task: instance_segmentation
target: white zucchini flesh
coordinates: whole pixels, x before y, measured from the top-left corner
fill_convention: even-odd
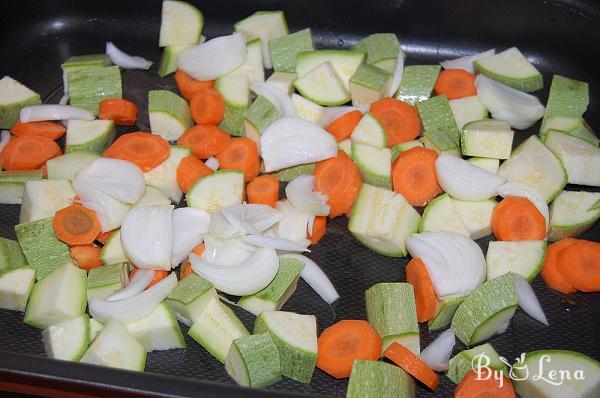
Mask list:
[[[585,141],[559,131],[552,130],[547,133],[545,142],[546,146],[560,159],[567,173],[569,183],[574,184],[592,186],[600,186],[600,148]]]
[[[88,316],[84,314],[75,318],[58,323],[50,326],[42,332],[42,336],[46,354],[50,358],[73,361],[78,361],[87,349],[90,341],[90,321]]]
[[[532,281],[539,272],[542,266],[546,250],[546,240],[536,240],[534,241],[490,241],[486,255],[487,273],[487,280],[489,280],[506,273],[511,272],[519,274],[529,281]]]
[[[553,241],[561,239],[565,237],[575,237],[581,234],[590,228],[600,217],[600,207],[595,206],[600,200],[600,193],[596,192],[578,191],[562,191],[551,204],[550,209],[550,231],[548,235],[548,239]]]

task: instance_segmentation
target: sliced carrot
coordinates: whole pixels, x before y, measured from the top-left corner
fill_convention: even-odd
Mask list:
[[[479,378],[477,372],[471,369],[463,378],[459,384],[455,389],[454,394],[454,398],[515,398],[516,396],[511,382],[509,378],[502,376],[502,383],[494,378],[483,375]]]
[[[205,245],[206,244],[202,243],[201,244],[197,246],[192,249],[192,253],[193,253],[200,256],[201,255],[202,255],[205,249]]]
[[[475,76],[464,69],[448,69],[443,71],[439,74],[434,87],[434,92],[438,95],[445,95],[449,100],[462,98],[465,97],[477,95],[475,84]]]
[[[238,138],[233,138],[225,149],[217,155],[220,169],[228,169],[239,170],[244,173],[244,180],[247,182],[258,176],[260,169],[260,159],[256,142],[246,137],[236,137]]]
[[[563,249],[568,247],[578,241],[576,239],[568,238],[564,238],[548,246],[540,273],[546,284],[551,288],[562,293],[568,294],[576,291],[576,289],[568,283],[559,271],[558,255]]]
[[[380,357],[382,343],[381,339],[377,333],[369,323],[363,320],[342,320],[324,330],[318,338],[318,353],[316,366],[334,377],[338,379],[349,377],[351,372],[352,364],[357,359],[376,360]]]
[[[101,232],[96,236],[95,241],[96,241],[104,245],[106,242],[114,232],[116,230],[110,230],[112,231],[102,232]]]
[[[359,193],[362,181],[358,168],[343,151],[339,151],[337,156],[318,163],[313,173],[315,176],[315,190],[327,195],[329,198],[328,203],[330,207],[330,212],[329,217],[332,218],[349,212],[353,205]]]
[[[115,158],[129,161],[139,166],[145,172],[150,170],[156,167],[165,161],[170,156],[170,147],[169,142],[157,135],[139,131],[125,134],[119,137],[103,154],[104,157]]]
[[[8,170],[32,170],[39,169],[44,165],[47,160],[62,154],[60,147],[49,137],[27,135],[11,138],[0,154],[0,162],[3,169]]]
[[[415,147],[405,151],[401,152],[393,164],[392,169],[392,183],[394,191],[402,194],[411,205],[419,207],[424,206],[442,192],[442,190],[437,180],[435,168],[435,162],[437,158],[437,153],[433,150],[420,147]]]
[[[383,126],[385,130],[387,138],[387,145],[391,147],[400,143],[415,139],[419,135],[421,128],[421,121],[418,113],[415,107],[394,98],[387,97],[375,102],[371,106],[370,111],[379,121]]]
[[[73,204],[60,210],[55,213],[53,221],[53,229],[58,239],[69,245],[91,245],[101,231],[101,225],[95,212],[79,204]]]
[[[190,147],[193,155],[200,159],[206,159],[221,152],[227,147],[231,140],[231,136],[224,130],[218,127],[209,125],[197,125],[184,132],[184,134],[178,139],[178,145]]]
[[[557,269],[567,283],[576,289],[585,292],[600,292],[600,243],[584,240],[577,240],[577,241],[559,251]]]
[[[307,233],[307,239],[311,241],[311,245],[315,245],[322,239],[326,232],[327,228],[327,216],[316,216],[313,225],[312,234],[310,237]]]
[[[350,137],[350,136],[362,117],[362,113],[357,110],[346,113],[339,117],[329,124],[326,128],[327,131],[335,137],[338,142],[342,141]]]
[[[71,257],[76,265],[80,268],[88,270],[102,266],[102,262],[100,258],[101,250],[99,247],[92,245],[78,245],[69,247],[69,252]]]
[[[66,132],[66,128],[60,124],[53,122],[46,121],[34,122],[29,122],[25,123],[18,121],[12,126],[10,131],[15,136],[40,136],[49,138],[55,140],[63,136]]]
[[[181,280],[190,275],[194,272],[193,271],[191,267],[191,263],[187,260],[182,263],[179,274],[179,280]]]
[[[197,91],[192,97],[190,103],[190,111],[192,119],[197,123],[207,125],[218,125],[223,119],[225,111],[225,104],[222,95],[217,91],[211,88],[208,88]]]
[[[214,80],[204,81],[197,80],[193,78],[182,70],[178,70],[175,74],[175,80],[178,87],[180,93],[183,98],[190,101],[193,95],[198,91],[202,89],[210,88],[214,87],[215,82]]]
[[[406,265],[406,281],[413,286],[415,297],[418,322],[425,322],[434,318],[438,301],[437,297],[434,290],[433,284],[426,267],[420,258],[414,258]]]
[[[543,240],[546,236],[546,220],[533,203],[527,199],[522,197],[507,196],[493,210],[491,222],[492,230],[495,236],[499,240],[513,241],[524,240]]]
[[[273,175],[260,175],[249,182],[246,189],[247,191],[248,202],[252,204],[264,204],[274,208],[279,198],[279,181],[277,177]]]
[[[99,119],[113,120],[116,125],[123,126],[134,126],[137,119],[138,111],[137,107],[133,102],[123,99],[116,98],[118,99],[106,99],[101,101],[99,105]]]
[[[147,289],[164,279],[169,275],[169,272],[165,270],[155,270],[155,272],[153,278],[150,283],[146,288]],[[135,274],[138,270],[138,268],[136,268],[130,273],[129,277],[131,280]]]
[[[440,381],[436,373],[430,368],[416,355],[409,349],[398,343],[394,342],[385,350],[383,355],[422,383],[431,390],[435,391],[439,385]]]
[[[188,191],[197,180],[202,177],[213,173],[213,170],[207,166],[204,162],[193,156],[187,156],[181,160],[177,168],[177,172],[176,176],[178,185],[184,193],[187,193]]]

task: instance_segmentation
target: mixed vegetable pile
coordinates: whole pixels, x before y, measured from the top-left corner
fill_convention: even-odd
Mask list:
[[[15,228],[18,241],[0,238],[0,307],[25,312],[24,323],[40,329],[48,357],[143,371],[147,352],[186,347],[178,321],[190,327],[188,334],[226,367],[226,371],[240,386],[267,387],[284,377],[309,384],[316,366],[336,379],[349,378],[347,397],[414,397],[416,381],[435,392],[442,371],[456,386],[455,397],[600,397],[600,363],[586,355],[565,350],[529,351],[514,370],[518,376],[523,367],[551,378],[560,370],[581,370],[585,376],[554,385],[533,377],[510,381],[505,361],[486,340],[506,330],[518,306],[543,325],[549,323],[529,283],[540,273],[549,287],[563,293],[600,291],[600,243],[576,239],[600,219],[600,192],[565,190],[566,184],[600,187],[600,142],[582,117],[589,103],[588,84],[555,74],[546,107],[531,93],[544,87],[542,75],[515,46],[499,53],[492,50],[433,65],[404,65],[405,55],[395,34],[375,33],[357,42],[350,50],[315,50],[310,28],[290,34],[282,11],[259,11],[235,24],[233,34],[204,40],[202,12],[186,2],[164,0],[159,44],[164,50],[158,73],[163,77],[174,73],[179,93],[157,89],[148,92],[149,132],[129,132],[116,137],[115,126],[136,126],[138,106],[122,97],[121,68],[150,69],[151,61],[126,54],[108,41],[105,54],[73,56],[63,64],[65,94],[58,105],[42,104],[39,95],[7,75],[0,82],[0,115],[1,141],[0,204],[21,204],[20,222]],[[304,254],[326,234],[328,218],[347,216],[350,235],[381,256],[412,257],[405,269],[406,283],[376,283],[365,292],[367,320],[340,320],[317,335],[317,317],[281,310],[302,277],[328,305],[341,298],[324,271]],[[471,366],[482,354],[503,377],[483,379]],[[225,302],[240,307],[257,316],[252,335]],[[429,330],[445,330],[421,352],[418,324],[426,322]],[[541,130],[513,149],[514,131],[531,127],[542,118]],[[484,254],[474,239],[495,235]],[[457,338],[469,348],[450,358]],[[265,68],[274,70],[265,81]],[[64,137],[64,148],[55,141]]]

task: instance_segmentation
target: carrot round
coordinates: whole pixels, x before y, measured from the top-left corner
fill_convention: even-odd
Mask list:
[[[129,161],[137,165],[145,172],[150,170],[156,167],[165,161],[170,155],[170,144],[160,136],[140,131],[121,135],[103,154],[104,157],[115,158]]]
[[[40,136],[25,135],[11,138],[0,154],[0,162],[3,169],[8,170],[32,170],[39,169],[44,165],[47,160],[62,154],[60,147],[51,138]]]
[[[564,249],[574,244],[577,240],[570,238],[564,238],[548,246],[540,273],[546,284],[551,288],[562,293],[568,294],[576,291],[576,289],[568,283],[559,271],[559,267],[558,254]]]
[[[149,284],[146,288],[147,289],[151,287],[165,278],[169,275],[169,272],[165,270],[155,270],[155,272],[153,278]],[[130,281],[138,270],[138,268],[136,268],[130,273],[129,277]]]
[[[390,345],[384,352],[384,356],[389,359],[423,384],[431,390],[435,391],[439,385],[440,381],[436,373],[430,368],[416,355],[409,349],[396,342]]]
[[[449,100],[462,98],[465,97],[477,95],[475,84],[475,76],[467,71],[462,69],[449,69],[441,72],[436,81],[434,88],[434,92],[438,95],[445,95]]]
[[[279,198],[279,181],[277,177],[273,175],[261,175],[249,182],[246,189],[247,191],[248,202],[251,204],[264,204],[274,208]]]
[[[414,258],[406,265],[406,281],[413,286],[414,290],[416,305],[417,316],[418,322],[425,322],[434,318],[438,301],[437,297],[434,290],[433,284],[426,267],[420,258]]]
[[[187,260],[182,263],[179,273],[179,280],[181,280],[190,275],[194,272],[193,271],[191,267],[191,263]]]
[[[583,292],[600,292],[600,243],[584,240],[577,240],[577,241],[559,251],[558,256],[558,270],[568,284]]]
[[[322,239],[326,232],[327,228],[327,220],[326,216],[315,216],[315,219],[313,223],[312,234],[310,237],[307,233],[307,239],[311,241],[311,245],[315,245]]]
[[[419,135],[421,128],[421,121],[418,113],[415,107],[394,98],[387,97],[375,102],[371,106],[370,111],[378,120],[383,125],[387,138],[387,145],[391,147],[400,143],[415,139]]]
[[[114,230],[110,230],[112,231],[102,232],[101,232],[96,236],[95,241],[96,241],[104,245],[106,242],[114,232]]]
[[[197,125],[184,132],[184,134],[178,139],[178,145],[183,146],[190,147],[193,155],[200,159],[206,159],[223,151],[227,147],[231,140],[231,136],[224,130],[218,127],[210,125]]]
[[[40,136],[49,138],[55,140],[63,136],[66,132],[66,128],[60,124],[48,121],[32,122],[22,123],[24,122],[17,121],[10,130],[13,135],[18,137],[23,136]]]
[[[213,170],[207,166],[204,162],[193,156],[187,156],[181,160],[177,168],[176,177],[178,185],[184,193],[187,193],[188,191],[197,180],[202,177],[213,173]]]
[[[526,198],[520,197],[508,196],[501,201],[493,210],[491,222],[492,230],[495,236],[499,240],[511,241],[528,240],[543,240],[546,236],[546,221],[544,217],[533,203]]]
[[[101,101],[99,105],[99,119],[113,120],[116,125],[123,126],[134,126],[137,119],[138,111],[137,106],[132,102],[124,99],[120,99],[106,99]]]
[[[334,377],[338,379],[349,377],[354,360],[359,359],[372,360],[376,360],[380,357],[382,343],[381,339],[377,333],[369,323],[363,320],[342,320],[324,330],[318,338],[318,353],[316,366]]]
[[[402,194],[411,205],[419,207],[426,206],[428,202],[435,198],[442,190],[437,180],[435,168],[435,161],[437,158],[437,153],[430,149],[419,147],[415,147],[405,151],[401,152],[393,164],[392,169],[392,183],[394,191]]]
[[[471,369],[463,378],[459,384],[455,389],[454,394],[454,398],[515,398],[516,396],[511,382],[509,378],[502,376],[502,385],[501,387],[500,382],[492,377],[478,377],[478,373]]]
[[[315,177],[315,190],[324,194],[329,197],[328,203],[330,207],[330,212],[329,217],[332,218],[349,212],[353,205],[359,193],[362,181],[358,168],[343,151],[338,151],[338,156],[322,161],[317,164],[313,173]]]
[[[88,270],[102,266],[102,262],[100,256],[101,252],[100,248],[93,245],[78,245],[69,247],[69,252],[71,257],[76,265],[80,268]]]
[[[230,169],[239,170],[244,173],[244,179],[246,182],[250,181],[258,175],[260,171],[260,159],[256,142],[246,137],[238,137],[232,139],[226,148],[216,156],[219,162],[220,169]]]
[[[338,142],[342,141],[350,137],[353,131],[362,118],[362,114],[359,110],[355,110],[347,113],[339,117],[330,123],[326,128],[327,131],[335,137]]]
[[[190,101],[194,94],[198,91],[202,89],[210,88],[214,87],[215,82],[214,80],[204,81],[197,80],[192,77],[181,70],[178,70],[175,74],[175,80],[180,93],[183,98]]]
[[[218,125],[223,119],[225,111],[225,104],[222,95],[217,91],[211,88],[206,88],[196,92],[192,97],[190,101],[190,111],[192,119],[198,124],[211,125]]]
[[[54,231],[58,239],[69,245],[91,245],[101,231],[101,225],[95,212],[79,204],[73,204],[60,210],[55,213],[53,224]]]

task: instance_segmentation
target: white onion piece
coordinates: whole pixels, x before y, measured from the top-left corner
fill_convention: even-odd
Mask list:
[[[316,216],[312,215],[310,216],[309,217],[307,227],[307,232],[310,237],[314,236],[313,235],[313,231],[315,219]]]
[[[232,72],[245,62],[247,53],[246,49],[244,36],[238,33],[233,33],[232,35],[217,37],[183,51],[178,56],[178,67],[183,70],[197,80],[213,80],[221,76],[227,75]]]
[[[305,264],[300,276],[323,300],[329,304],[331,304],[339,299],[339,295],[329,278],[317,264],[306,256],[298,254],[287,254],[279,256],[282,258],[292,258],[300,261]]]
[[[550,218],[548,205],[535,188],[516,182],[507,182],[498,187],[498,194],[504,198],[508,196],[514,196],[526,198],[533,203],[546,220],[547,230],[548,230],[550,223]]]
[[[353,106],[338,106],[334,107],[324,107],[323,110],[321,119],[319,124],[323,127],[326,127],[334,121],[347,113],[358,110],[358,108]]]
[[[254,294],[263,289],[274,279],[279,267],[279,259],[274,249],[266,248],[258,248],[249,259],[242,263],[226,267],[206,261],[202,257],[192,253],[189,258],[193,271],[212,283],[215,288],[224,293],[241,296]]]
[[[215,171],[218,170],[220,165],[218,159],[215,157],[210,157],[205,161],[205,165]]]
[[[438,250],[422,240],[421,234],[413,234],[406,242],[407,249],[412,257],[421,259],[425,266],[432,281],[436,281],[439,283],[434,283],[434,288],[439,298],[441,291],[439,288],[446,275],[450,274],[449,266],[444,257]]]
[[[106,53],[113,63],[118,66],[125,69],[142,69],[147,70],[152,66],[152,62],[142,57],[138,56],[132,56],[122,51],[110,41],[106,43]]]
[[[277,238],[260,236],[261,235],[246,235],[241,239],[246,243],[259,247],[263,247],[287,251],[298,252],[311,251],[306,248],[293,242],[286,239]]]
[[[249,259],[257,248],[242,241],[241,238],[223,239],[216,238],[208,234],[204,235],[204,236],[205,251],[202,254],[202,258],[209,262],[223,266],[230,266],[242,263]]]
[[[46,105],[39,105],[27,106],[21,109],[20,114],[20,121],[24,123],[29,122],[63,120],[77,119],[86,120],[94,120],[94,115],[90,112],[84,109],[68,105],[44,104]]]
[[[92,185],[99,190],[125,203],[133,204],[137,203],[145,191],[145,179],[142,171],[138,166],[131,162],[119,159],[105,158],[101,157],[92,161],[77,173],[72,184],[76,191],[78,185],[84,182]]]
[[[455,336],[452,330],[448,329],[442,333],[429,345],[421,352],[420,357],[429,367],[436,371],[444,371],[448,369],[449,359],[456,341]]]
[[[404,67],[404,61],[405,55],[401,48],[400,48],[397,55],[396,63],[394,71],[388,93],[388,97],[393,97],[398,90],[400,86],[403,75]]]
[[[547,326],[549,326],[546,316],[531,286],[525,278],[518,274],[512,273],[513,280],[518,298],[519,305],[528,315]]]
[[[58,103],[60,105],[66,105],[69,101],[70,98],[68,94],[66,92],[60,99]]]
[[[10,141],[11,135],[9,131],[7,130],[2,130],[0,134],[0,153],[8,143]]]
[[[100,322],[107,322],[111,317],[122,323],[127,323],[136,321],[148,315],[155,310],[155,309],[177,285],[177,278],[174,273],[170,273],[170,275],[146,290],[132,297],[119,301],[114,301],[110,302],[99,298],[93,298],[89,300],[89,313]]]
[[[308,223],[310,216],[308,213],[301,211],[296,208],[287,200],[283,200],[276,203],[276,207],[279,211],[281,215],[281,219],[279,221],[273,228],[269,230],[276,237],[289,240],[303,246],[308,246],[311,242],[305,238],[308,227]]]
[[[265,164],[265,169],[267,173],[296,165],[316,162],[337,156],[337,143],[334,137],[318,125],[297,117],[282,117],[269,125],[264,131],[260,138],[261,155]]]
[[[267,205],[259,204],[245,204],[243,205],[237,205],[232,207],[239,206],[243,208],[243,215],[242,220],[243,226],[247,229],[252,229],[258,232],[263,232],[278,222],[282,217],[279,211]],[[231,209],[226,208],[226,213]]]
[[[234,225],[226,218],[221,209],[212,215],[209,228],[208,233],[217,238],[222,239],[229,239],[239,234],[239,228]]]
[[[288,183],[285,189],[286,196],[293,206],[302,211],[309,213],[310,215],[325,216],[329,214],[330,206],[327,204],[328,196],[314,190],[315,178],[313,174],[305,174],[297,177]]]
[[[481,74],[476,77],[475,83],[477,90],[477,95],[482,103],[490,112],[494,119],[503,120],[507,121],[513,128],[520,129],[528,128],[538,120],[543,117],[545,110],[544,106],[540,102],[538,98],[530,94],[515,89],[497,82]]]
[[[463,69],[473,74],[475,73],[474,61],[481,59],[491,56],[495,54],[495,49],[491,49],[484,52],[479,53],[458,58],[444,61],[440,62],[441,66],[445,69]]]
[[[293,117],[297,115],[296,109],[289,95],[273,83],[265,82],[253,82],[250,89],[257,95],[261,95],[267,98],[277,109],[282,116],[289,117]]]
[[[439,183],[443,190],[456,199],[468,201],[482,201],[496,196],[498,187],[505,182],[504,178],[480,168],[454,155],[446,153],[441,153],[438,157],[435,162],[436,175]]]
[[[184,208],[178,208],[173,211],[172,217],[173,239],[173,244],[171,264],[174,269],[176,267],[185,260],[194,247],[202,243],[204,234],[208,231],[211,219],[211,215],[203,209],[186,207]]]
[[[159,269],[170,270],[173,245],[173,236],[172,219],[173,207],[169,205],[150,205],[152,206],[136,207],[130,210],[123,221],[121,228],[121,242],[125,253],[128,259],[135,265],[140,268],[151,269]]]
[[[85,207],[94,211],[98,217],[102,228],[102,232],[106,232],[120,227],[131,206],[120,201],[98,189],[88,181],[80,181],[76,184],[73,184],[73,189],[80,199],[76,202],[81,204]]]
[[[150,269],[139,269],[130,280],[127,286],[119,291],[116,292],[107,298],[106,297],[106,301],[112,302],[113,301],[120,301],[134,296],[144,291],[151,282],[155,274],[155,271]]]

